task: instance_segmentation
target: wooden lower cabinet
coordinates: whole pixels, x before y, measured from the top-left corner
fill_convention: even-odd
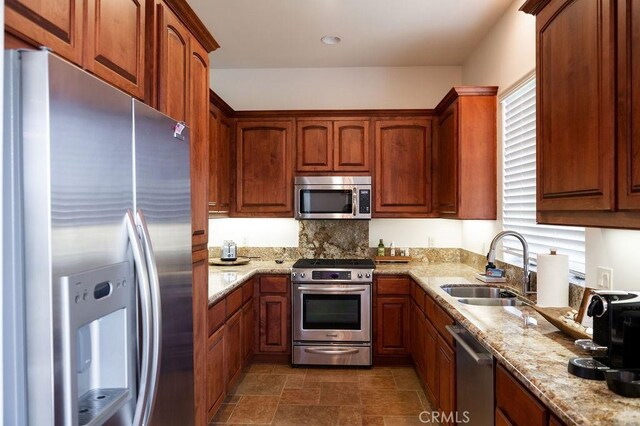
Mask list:
[[[429,320],[425,320],[425,332],[424,336],[425,340],[424,344],[425,362],[425,390],[428,398],[437,405],[439,393],[438,386],[438,368],[437,364],[438,342],[438,337],[437,332]]]
[[[289,309],[288,305],[289,300],[286,296],[278,295],[261,295],[259,299],[259,351],[264,352],[271,353],[275,352],[280,353],[287,353],[289,348],[289,340],[287,336],[287,321]]]
[[[254,283],[252,279],[241,287],[233,291],[223,299],[208,308],[207,319],[209,337],[207,342],[205,379],[206,383],[206,401],[205,406],[206,422],[210,422],[224,400],[228,391],[233,388],[241,376],[242,369],[250,361],[253,354],[253,343],[255,326],[253,308],[254,310],[253,295]],[[196,374],[196,378],[203,376]]]
[[[254,308],[253,299],[250,299],[243,307],[241,313],[242,343],[242,366],[247,366],[251,359],[253,352],[254,330]]]
[[[445,341],[442,336],[438,336],[438,348],[436,357],[437,361],[438,381],[438,405],[440,410],[445,414],[454,413],[456,408],[456,365],[455,352]],[[450,422],[445,422],[441,424],[454,424]]]
[[[207,419],[211,419],[224,400],[226,385],[224,363],[224,340],[225,328],[221,327],[209,337],[208,342],[206,368],[206,397]]]
[[[225,325],[224,342],[224,367],[226,374],[226,383],[227,389],[231,389],[239,379],[242,368],[242,334],[241,321],[242,311],[237,311],[232,317],[228,319]]]
[[[546,426],[548,423],[548,409],[542,404],[515,378],[501,365],[497,364],[495,372],[495,390],[496,408],[495,412],[496,424],[537,426]]]
[[[290,354],[290,342],[291,338],[290,329],[290,283],[288,275],[263,275],[258,278],[258,290],[259,294],[258,305],[258,333],[256,349],[256,353],[286,355]]]
[[[375,355],[379,356],[390,355],[409,355],[409,343],[410,329],[409,322],[410,308],[409,297],[405,296],[400,296],[390,297],[385,296],[381,297],[377,297],[376,310]]]

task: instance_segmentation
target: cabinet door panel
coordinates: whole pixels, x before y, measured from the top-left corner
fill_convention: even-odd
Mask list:
[[[237,127],[237,166],[236,211],[238,215],[257,213],[269,214],[289,217],[293,216],[293,194],[292,147],[291,137],[292,131],[292,121],[247,122],[239,121]]]
[[[409,353],[409,338],[410,328],[409,297],[378,297],[376,303],[376,355],[405,355]]]
[[[251,300],[245,304],[242,309],[242,365],[247,366],[253,353],[254,327],[253,300]]]
[[[455,413],[456,383],[455,353],[439,335],[438,345],[437,362],[439,374],[438,396],[439,408],[443,413]],[[454,424],[451,422],[446,422],[443,424]]]
[[[400,120],[376,121],[375,128],[375,152],[376,160],[374,196],[375,201],[374,214],[379,217],[392,214],[397,217],[404,214],[418,216],[430,213],[431,207],[431,119],[422,120]]]
[[[5,0],[5,25],[7,30],[33,41],[33,44],[47,46],[59,55],[78,65],[82,65],[83,18],[84,12],[82,0],[57,0],[53,1],[31,0]]]
[[[241,348],[242,342],[241,333],[242,335],[241,320],[242,311],[239,311],[225,323],[224,345],[224,350],[225,356],[224,360],[226,377],[226,385],[227,389],[231,389],[240,376],[242,365],[242,353]]]
[[[207,356],[208,330],[209,321],[207,308],[208,304],[208,250],[201,250],[192,253],[192,270],[193,284],[192,307],[193,317],[194,371],[206,371],[207,366],[206,361]],[[206,375],[200,374],[194,376],[195,413],[197,421],[199,422],[205,419],[207,413],[206,388]],[[217,318],[212,318],[212,322],[218,322]],[[212,312],[213,316],[219,313]]]
[[[458,158],[458,113],[457,102],[455,102],[438,118],[437,136],[434,145],[434,181],[436,208],[440,213],[455,214],[457,210],[458,178],[458,172],[457,168]]]
[[[207,420],[210,421],[213,415],[224,399],[225,395],[224,354],[224,335],[225,329],[221,328],[208,339],[208,346],[206,364],[206,394]]]
[[[231,164],[231,137],[232,131],[231,126],[231,122],[227,117],[223,115],[218,122],[218,169],[217,173],[218,177],[218,210],[224,212],[228,212],[230,208],[230,196],[231,182],[230,178]]]
[[[271,353],[287,353],[289,349],[289,340],[287,336],[288,316],[288,298],[284,296],[272,295],[267,296],[260,296],[259,317],[259,351]]]
[[[333,166],[333,142],[332,121],[308,120],[301,120],[297,122],[297,171],[302,172],[325,171],[331,171]]]
[[[190,39],[187,30],[178,19],[165,5],[157,5],[159,27],[158,60],[158,109],[172,118],[186,122],[188,110],[187,104],[189,91],[188,80],[188,68],[190,60]]]
[[[636,0],[618,1],[618,44],[619,65],[618,92],[619,119],[618,132],[619,149],[618,166],[618,208],[624,210],[640,210],[640,110],[632,104],[640,98],[640,67],[636,66],[640,58],[640,3]]]
[[[336,121],[333,123],[334,129],[334,148],[333,152],[334,160],[334,171],[360,172],[365,172],[370,171],[370,147],[371,143],[370,139],[369,130],[370,124],[368,120],[360,121]]]
[[[554,0],[537,17],[538,46],[537,67],[538,76],[537,89],[537,209],[541,211],[564,210],[612,210],[614,206],[614,149],[615,137],[614,64],[613,19],[614,2],[607,0],[582,1]]]
[[[518,425],[536,425],[543,426],[547,424],[547,409],[502,366],[498,364],[495,371],[495,387],[496,409],[501,410],[503,415],[512,423]]]
[[[424,360],[425,364],[424,368],[425,372],[425,389],[428,397],[438,408],[439,400],[439,395],[438,382],[439,378],[437,361],[438,345],[438,338],[437,333],[431,322],[426,319],[424,324],[425,330],[424,338],[425,336],[424,348],[425,358]]]
[[[84,67],[93,73],[126,92],[140,99],[144,99],[145,89],[145,0],[87,0],[87,18]]]
[[[190,128],[191,162],[191,189],[192,237],[194,246],[202,245],[206,246],[208,242],[207,232],[208,228],[208,194],[209,172],[208,118],[209,106],[209,78],[208,55],[202,46],[193,39],[190,44],[189,82],[187,124]]]

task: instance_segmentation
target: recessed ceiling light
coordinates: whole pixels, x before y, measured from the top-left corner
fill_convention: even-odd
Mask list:
[[[337,44],[341,42],[341,38],[337,36],[326,35],[321,38],[321,42],[324,44],[329,45],[333,45]]]

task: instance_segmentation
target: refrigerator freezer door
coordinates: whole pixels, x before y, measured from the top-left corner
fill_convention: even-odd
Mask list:
[[[26,341],[28,418],[31,425],[57,424],[78,425],[78,413],[70,413],[63,397],[63,380],[75,380],[61,376],[63,339],[61,329],[61,277],[124,262],[133,265],[123,219],[127,209],[133,209],[132,130],[130,97],[47,52],[21,52],[19,68],[22,80],[19,110],[22,130],[19,135],[23,153],[22,185],[24,216],[24,282],[26,305]],[[117,424],[131,424],[135,392],[135,371],[130,371],[129,382],[133,385],[130,401],[110,420]],[[78,396],[89,391],[87,382],[77,377]]]
[[[181,137],[174,137],[177,122],[134,99],[133,104],[134,117],[135,187],[135,211],[141,211],[146,219],[148,230],[156,261],[160,290],[162,317],[162,342],[158,382],[150,423],[156,425],[194,425],[194,398],[192,286],[190,170],[189,165],[190,157],[188,129],[183,129]]]

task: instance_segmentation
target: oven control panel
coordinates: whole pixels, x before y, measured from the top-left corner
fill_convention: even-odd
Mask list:
[[[330,280],[351,280],[351,271],[312,271],[312,280],[321,280],[325,281]]]
[[[368,283],[372,282],[373,270],[369,269],[343,270],[328,269],[324,270],[304,269],[297,269],[297,268],[291,271],[291,278],[292,282],[308,282],[322,283],[331,282],[350,282],[354,283],[359,282],[364,283]]]

